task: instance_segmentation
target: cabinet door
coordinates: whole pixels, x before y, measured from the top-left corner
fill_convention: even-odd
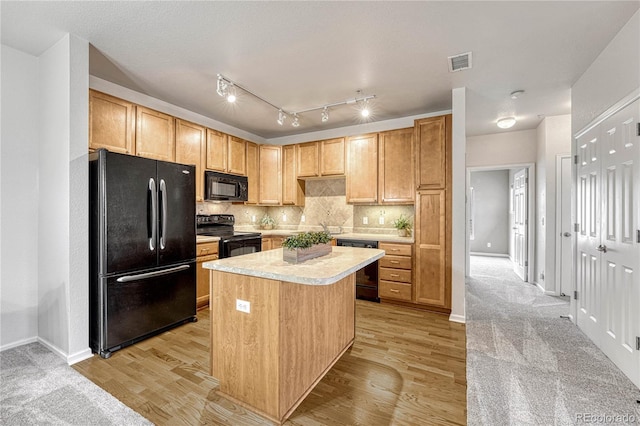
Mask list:
[[[131,103],[90,89],[89,94],[89,148],[94,149],[105,148],[112,152],[127,154],[133,154],[134,150],[133,147],[135,128],[135,106]]]
[[[218,131],[210,129],[207,129],[206,156],[206,169],[222,172],[226,172],[227,168],[228,135]]]
[[[320,175],[325,176],[340,176],[345,174],[345,138],[338,138],[336,139],[326,140],[321,142],[320,165]]]
[[[447,145],[450,144],[451,134],[451,115],[447,115],[416,120],[415,125],[416,149],[417,165],[416,163],[418,189],[434,189],[445,188],[446,182],[447,165],[446,151]]]
[[[378,145],[377,134],[370,134],[356,137],[349,137],[347,144],[347,162],[346,185],[346,199],[347,203],[376,203],[378,198],[377,186],[378,172]]]
[[[247,142],[246,147],[246,155],[248,186],[248,198],[245,204],[257,204],[259,200],[259,154],[258,145],[251,142]]]
[[[413,128],[402,129],[379,133],[379,180],[378,185],[379,193],[379,200],[381,204],[413,204],[415,199],[414,172],[414,165],[415,163],[413,137],[414,132]]]
[[[417,303],[431,305],[449,309],[451,304],[450,286],[447,281],[446,264],[446,253],[448,249],[446,238],[446,195],[444,190],[427,190],[418,192],[416,206],[416,268],[414,301]]]
[[[197,265],[196,282],[196,309],[206,308],[209,304],[210,286],[210,270],[203,267],[203,263],[206,262],[218,259],[218,254],[198,257],[196,260]]]
[[[195,185],[196,193],[196,202],[203,202],[203,195],[204,171],[203,167],[204,153],[206,145],[205,135],[205,127],[178,119],[176,119],[176,163],[195,165],[196,169]]]
[[[319,176],[318,166],[319,166],[319,142],[302,143],[298,145],[297,156],[297,177],[315,177]]]
[[[259,203],[270,205],[281,205],[282,196],[281,146],[259,145],[259,152],[260,169],[259,174]]]
[[[297,145],[288,145],[282,147],[282,160],[283,158],[282,175],[283,186],[282,193],[282,205],[293,205],[300,206],[304,205],[304,182],[298,180],[296,170],[296,162]]]
[[[174,117],[166,114],[139,106],[136,107],[136,155],[148,158],[165,161],[175,162],[175,122]]]
[[[231,136],[229,137],[228,148],[227,171],[229,173],[246,176],[247,171],[246,166],[246,141],[242,139]]]
[[[263,251],[267,251],[272,249],[272,239],[269,237],[263,237],[262,239],[262,243],[261,250]]]

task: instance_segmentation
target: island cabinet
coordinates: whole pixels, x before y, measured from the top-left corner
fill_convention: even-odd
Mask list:
[[[282,205],[304,206],[305,199],[304,192],[305,185],[304,181],[299,180],[296,172],[297,166],[297,157],[298,145],[287,145],[282,147]]]
[[[414,204],[415,200],[414,169],[415,160],[413,139],[414,135],[414,127],[383,132],[378,134],[379,144],[379,169],[378,180],[379,204]]]
[[[448,115],[426,118],[415,121],[416,157],[416,177],[417,189],[445,189],[447,182],[447,148],[451,143],[451,135],[452,115]]]
[[[135,118],[135,104],[97,91],[89,90],[89,148],[93,150],[104,148],[110,151],[125,154],[134,154]]]
[[[315,142],[304,143],[298,145],[297,164],[297,177],[302,178],[325,177],[336,177],[345,175],[345,138],[337,138]]]
[[[368,134],[366,135],[349,137],[347,140],[346,157],[347,161],[346,180],[346,203],[358,203],[375,204],[378,200],[378,134]]]
[[[259,204],[270,205],[282,205],[282,171],[281,150],[281,146],[263,145],[259,145],[259,160],[260,164],[259,171]]]
[[[143,157],[164,161],[175,162],[175,120],[172,116],[140,106],[136,106],[136,122],[135,145],[136,155]]]
[[[383,250],[345,247],[333,247],[333,252],[325,256],[306,261],[303,266],[288,264],[282,260],[282,249],[255,253],[208,262],[204,266],[211,269],[211,375],[219,381],[219,394],[279,424],[283,423],[353,343],[355,336],[355,272],[383,256]]]
[[[210,170],[239,175],[246,175],[247,171],[246,158],[246,141],[237,137],[231,136],[215,130],[207,129],[206,156],[206,168]]]
[[[204,127],[196,124],[185,121],[180,119],[176,119],[176,163],[195,165],[196,169],[195,185],[196,193],[196,202],[202,202],[204,198],[204,191],[203,187],[204,179],[204,169],[203,165],[205,154],[205,144],[206,132]]]
[[[196,248],[197,257],[196,258],[197,269],[196,276],[196,306],[198,310],[209,306],[210,283],[209,282],[210,274],[208,269],[203,268],[203,263],[206,262],[218,259],[218,248],[219,244],[216,240],[215,242],[207,242],[197,243]]]
[[[259,160],[259,149],[257,144],[247,141],[246,146],[246,159],[248,186],[248,197],[245,204],[257,204],[259,200],[259,169],[260,165]]]

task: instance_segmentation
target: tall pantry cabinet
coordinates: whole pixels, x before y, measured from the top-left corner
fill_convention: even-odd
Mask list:
[[[414,129],[416,145],[416,201],[415,232],[416,262],[413,299],[415,303],[427,305],[431,308],[445,312],[450,312],[451,306],[451,188],[451,131],[452,115],[447,115],[416,120]]]

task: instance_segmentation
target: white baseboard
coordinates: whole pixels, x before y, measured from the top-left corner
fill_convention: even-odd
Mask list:
[[[507,254],[495,253],[475,252],[470,252],[470,255],[477,256],[497,257],[509,258],[509,255]]]
[[[83,350],[67,356],[67,363],[70,365],[83,361],[83,360],[91,358],[93,354],[90,348],[87,348]]]
[[[0,348],[0,352],[14,348],[24,345],[37,342],[39,338],[35,337],[25,339],[21,340],[1,346]]]
[[[466,322],[466,317],[461,315],[451,314],[449,318],[449,321],[458,323],[462,323],[465,324]]]

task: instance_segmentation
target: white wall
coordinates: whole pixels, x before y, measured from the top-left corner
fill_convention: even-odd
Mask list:
[[[571,95],[572,109],[572,135],[577,132],[614,104],[640,86],[640,12],[638,10],[572,87]]]
[[[507,255],[509,251],[510,224],[509,219],[509,170],[503,170],[474,171],[470,173],[470,184],[473,189],[473,211],[474,239],[469,242],[471,252],[475,253],[498,254]]]
[[[39,229],[47,232],[39,232],[38,255],[38,335],[42,341],[72,363],[91,354],[88,348],[88,225],[88,178],[86,160],[88,125],[88,43],[74,36],[67,35],[39,57],[40,81],[39,120],[40,124],[39,141],[39,199],[41,207],[38,218]]]
[[[468,137],[466,141],[466,167],[475,167],[508,165],[532,163],[536,162],[536,130],[526,130],[522,131],[504,132],[486,135]]]
[[[534,277],[529,281],[536,282],[546,293],[555,294],[560,291],[556,287],[555,279],[556,233],[556,159],[558,155],[568,155],[571,150],[571,115],[566,115],[546,117],[537,128],[537,146],[538,152],[536,164],[537,171],[536,178],[536,251]]]
[[[9,47],[1,45],[1,122],[0,173],[1,203],[0,228],[1,237],[0,261],[2,265],[0,276],[0,349],[5,349],[35,340],[38,334],[37,318],[38,300],[38,138],[38,59]]]

